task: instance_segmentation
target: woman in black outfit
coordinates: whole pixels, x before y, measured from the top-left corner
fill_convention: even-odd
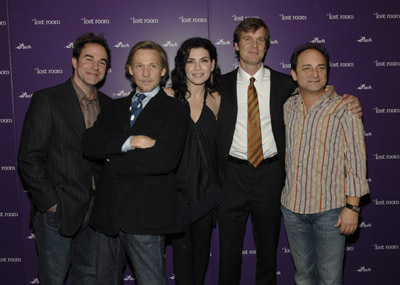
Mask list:
[[[216,47],[207,39],[201,38],[190,38],[183,43],[179,49],[175,58],[175,68],[171,74],[174,97],[189,104],[191,112],[191,125],[185,149],[177,174],[177,188],[184,212],[187,225],[184,233],[177,234],[172,237],[173,257],[173,266],[176,284],[180,285],[195,284],[204,284],[209,261],[211,236],[215,221],[214,209],[222,198],[217,179],[216,152],[217,129],[216,121],[220,103],[219,84],[221,73],[217,63]]]

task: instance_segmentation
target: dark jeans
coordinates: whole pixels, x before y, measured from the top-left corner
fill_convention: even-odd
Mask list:
[[[125,254],[131,261],[137,285],[167,285],[167,280],[165,272],[164,255],[164,245],[165,235],[138,235],[119,232],[119,235],[115,237],[109,237],[103,234],[99,233],[99,257],[97,265],[98,279],[97,284],[105,284],[109,285],[116,284],[122,284],[122,271],[124,264],[122,255]]]
[[[175,283],[178,285],[184,285],[188,284],[199,285],[204,283],[209,262],[211,236],[213,228],[214,216],[214,211],[213,211],[202,217],[202,218],[195,222],[186,226],[184,233],[175,234],[172,236],[173,258],[173,267],[175,278]]]
[[[40,284],[63,284],[66,277],[71,266],[71,277],[70,275],[71,284],[78,285],[80,284],[85,285],[95,284],[96,260],[97,256],[96,251],[95,233],[93,229],[88,226],[88,222],[90,215],[90,208],[79,231],[74,236],[70,237],[61,235],[54,223],[54,217],[55,213],[51,212],[43,212],[45,213],[36,212],[33,223],[39,262],[38,263],[38,272]]]

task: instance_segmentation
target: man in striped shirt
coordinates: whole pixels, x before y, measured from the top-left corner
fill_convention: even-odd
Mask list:
[[[353,234],[358,226],[360,197],[369,192],[366,176],[366,156],[363,125],[359,117],[346,110],[342,97],[336,94],[333,86],[326,85],[329,73],[329,56],[322,44],[306,43],[296,48],[291,58],[291,76],[298,84],[296,95],[289,98],[284,105],[284,119],[286,130],[286,180],[281,199],[285,227],[296,270],[295,278],[296,284],[341,284],[346,235]]]

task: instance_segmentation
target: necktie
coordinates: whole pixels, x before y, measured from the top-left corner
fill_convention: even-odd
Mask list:
[[[254,85],[255,78],[251,76],[250,83],[248,89],[248,115],[247,130],[248,156],[248,160],[256,169],[263,159],[262,141],[261,134],[260,119],[258,99],[257,93],[256,89]]]
[[[140,93],[134,96],[138,96],[138,100],[132,102],[130,109],[131,113],[130,122],[130,126],[132,127],[135,121],[142,110],[143,108],[143,102],[142,104],[143,99],[147,96],[144,94],[140,94]]]

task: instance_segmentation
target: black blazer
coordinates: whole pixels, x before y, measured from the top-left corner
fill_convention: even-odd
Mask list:
[[[127,97],[115,100],[112,105],[101,113],[93,127],[85,132],[83,140],[83,149],[85,154],[91,157],[101,159],[110,159],[105,165],[101,181],[96,190],[94,207],[91,218],[91,225],[101,232],[108,235],[115,235],[121,230],[128,233],[137,234],[163,234],[181,231],[183,227],[182,216],[178,201],[173,173],[177,166],[183,149],[188,130],[190,115],[189,106],[169,96],[161,89],[157,95],[150,100],[137,119],[133,127],[129,126],[130,113],[129,109],[134,91]],[[131,150],[125,153],[121,153],[121,147],[130,135],[145,135],[157,140],[153,148]]]
[[[224,183],[226,176],[226,170],[229,152],[232,144],[236,122],[238,109],[237,104],[237,75],[238,68],[222,76],[222,85],[223,91],[221,97],[221,103],[218,118],[218,129],[219,133],[218,146],[218,154],[219,172],[221,183]],[[267,67],[271,73],[270,108],[272,129],[278,152],[278,157],[282,167],[282,171],[285,172],[285,131],[283,115],[283,105],[287,99],[292,93],[296,87],[295,83],[289,75],[275,71]]]
[[[70,80],[65,83],[36,92],[31,99],[30,105],[25,117],[18,154],[18,165],[20,176],[32,199],[31,217],[36,210],[44,212],[57,203],[55,222],[61,233],[68,236],[73,235],[81,225],[88,208],[91,194],[92,176],[97,179],[101,170],[101,165],[83,157],[81,147],[83,133],[86,129],[84,119],[76,93]],[[98,91],[99,102],[101,107],[112,100],[104,94]]]

